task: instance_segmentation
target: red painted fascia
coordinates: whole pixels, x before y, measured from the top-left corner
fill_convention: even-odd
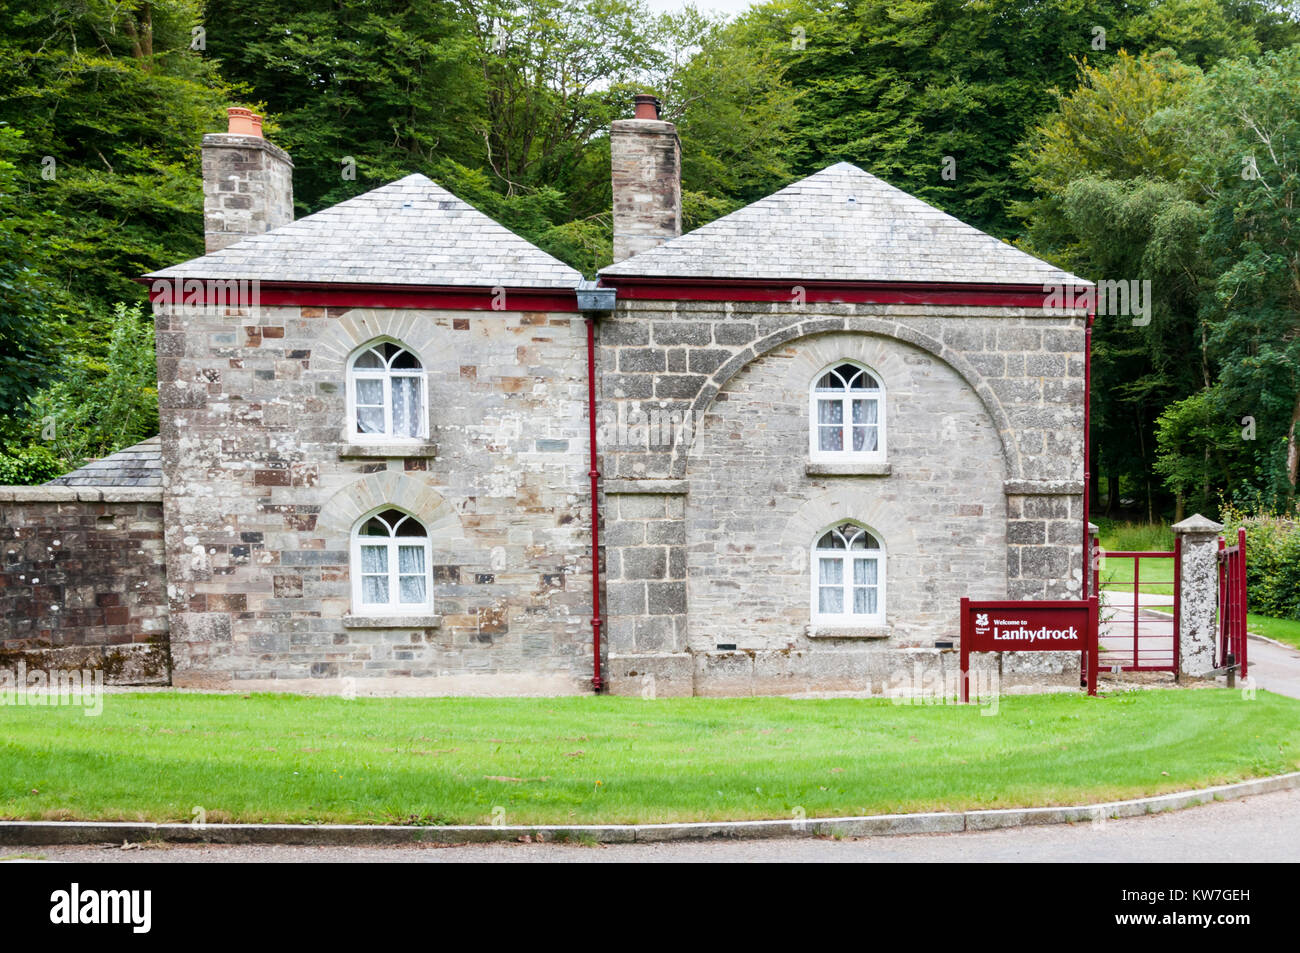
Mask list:
[[[775,302],[792,303],[798,287],[803,289],[805,303],[933,304],[954,306],[1042,308],[1047,294],[1042,285],[904,282],[860,282],[748,279],[671,278],[641,276],[607,276],[601,276],[600,285],[615,288],[622,300],[669,300]]]
[[[495,310],[574,313],[578,311],[575,289],[504,288],[504,308],[496,307],[497,293],[491,287],[431,286],[405,286],[386,284],[354,284],[260,281],[258,285],[258,303],[263,306],[303,306],[349,308],[387,308],[465,310]],[[150,301],[160,296],[151,286],[158,281],[165,281],[171,287],[184,289],[184,281],[196,279],[153,279],[141,277],[135,280],[150,288]],[[187,304],[202,303],[186,299]]]

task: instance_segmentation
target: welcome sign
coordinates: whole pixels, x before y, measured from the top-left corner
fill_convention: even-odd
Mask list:
[[[973,601],[964,597],[961,602],[961,641],[962,701],[968,701],[969,658],[972,652],[1034,651],[1079,651],[1082,670],[1086,675],[1089,696],[1096,694],[1098,659],[1098,602],[1095,597],[1087,600],[999,601]]]

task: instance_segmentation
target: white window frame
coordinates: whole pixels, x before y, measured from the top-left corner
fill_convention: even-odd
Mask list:
[[[432,615],[434,602],[432,563],[432,548],[427,526],[419,519],[402,508],[386,504],[371,511],[357,521],[352,530],[349,569],[352,580],[353,616]],[[417,546],[422,541],[424,550],[425,600],[418,604],[400,602],[399,546]],[[388,603],[366,603],[363,597],[362,546],[384,546],[387,550],[387,567],[389,599]],[[361,530],[369,520],[389,510],[402,512],[405,518],[394,523],[393,530],[407,519],[415,521],[424,531],[424,537],[397,536],[392,533],[387,537],[361,535]]]
[[[862,524],[852,520],[842,520],[817,532],[812,544],[810,565],[811,581],[811,620],[815,625],[830,627],[869,626],[884,625],[887,607],[886,566],[887,562],[885,546],[879,534]],[[852,613],[853,562],[857,559],[873,559],[877,565],[877,613]],[[839,559],[841,567],[842,604],[851,611],[840,613],[821,613],[820,608],[820,563],[821,559]],[[866,533],[875,540],[880,548],[861,550],[818,549],[821,540],[828,532],[837,532],[846,524]]]
[[[348,439],[358,443],[416,443],[428,440],[428,383],[425,362],[419,353],[402,342],[389,338],[380,338],[368,342],[353,353],[347,362],[345,380]],[[414,377],[419,380],[420,400],[417,436],[393,434],[392,393],[392,381],[394,377]],[[367,433],[360,430],[357,412],[357,384],[358,380],[380,380],[383,388],[384,429],[382,433]],[[386,360],[383,369],[356,368],[356,361],[369,352],[386,344],[391,344],[410,354],[421,366],[417,369],[390,368],[391,360]]]
[[[886,459],[886,391],[881,376],[869,367],[856,360],[842,359],[826,366],[814,376],[809,389],[809,449],[811,461],[829,463],[884,463]],[[818,392],[818,382],[828,373],[847,363],[868,375],[877,383],[876,388],[857,391],[847,390],[839,391],[841,405],[843,444],[845,448],[852,448],[852,401],[856,399],[874,400],[877,404],[877,449],[872,451],[834,450],[820,450],[819,400],[833,399],[831,392]]]

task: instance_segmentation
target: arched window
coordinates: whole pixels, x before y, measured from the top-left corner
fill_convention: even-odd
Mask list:
[[[814,545],[812,555],[812,616],[814,621],[826,624],[862,624],[883,623],[885,616],[885,553],[878,539],[862,526],[846,522],[829,529],[819,536]]]
[[[351,558],[355,612],[359,614],[424,613],[432,610],[431,563],[430,543],[426,529],[417,519],[399,510],[390,508],[362,520],[353,531]]]
[[[883,461],[885,456],[884,392],[878,378],[864,366],[845,361],[826,369],[814,382],[811,393],[810,410],[811,457],[825,461]]]
[[[348,365],[348,400],[351,436],[359,440],[406,439],[422,439],[427,437],[427,407],[424,369],[420,361],[412,352],[393,342],[382,341],[370,344],[353,355]]]

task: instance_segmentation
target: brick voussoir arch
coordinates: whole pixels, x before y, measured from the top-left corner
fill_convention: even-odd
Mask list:
[[[751,362],[794,340],[840,332],[871,334],[895,339],[926,352],[947,364],[971,387],[989,414],[998,433],[1008,479],[1019,479],[1022,472],[1019,452],[1008,417],[992,389],[977,370],[959,354],[939,341],[905,324],[863,316],[849,316],[844,318],[814,319],[784,328],[756,341],[726,361],[708,379],[691,405],[692,420],[698,422],[730,380]],[[690,441],[678,443],[674,448],[670,471],[674,479],[685,479],[688,459],[698,427],[692,429]]]
[[[318,516],[317,525],[323,532],[340,537],[350,536],[353,527],[361,517],[387,506],[396,507],[419,519],[433,539],[461,538],[462,529],[459,517],[450,503],[432,487],[414,478],[390,471],[385,471],[364,476],[343,487],[325,501]]]

